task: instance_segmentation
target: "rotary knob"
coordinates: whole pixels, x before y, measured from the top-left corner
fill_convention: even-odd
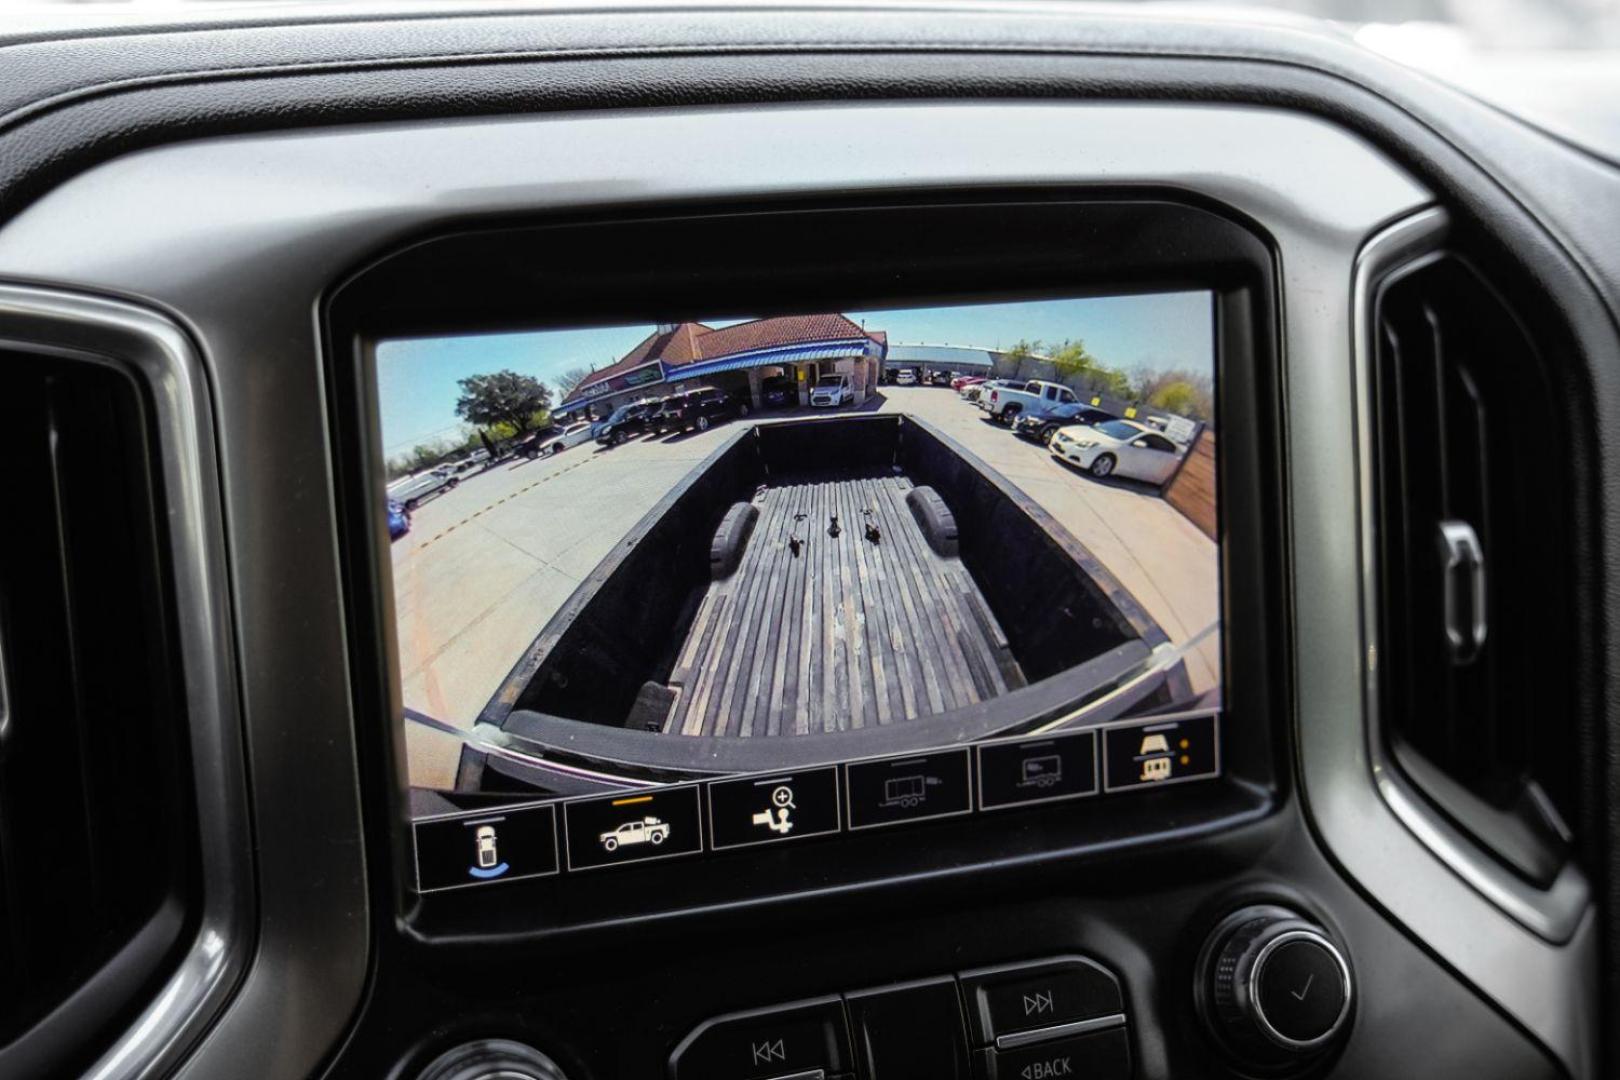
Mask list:
[[[1240,910],[1223,921],[1210,936],[1200,957],[1198,995],[1200,1011],[1219,1042],[1245,1066],[1262,1071],[1281,1074],[1306,1065],[1332,1049],[1346,1030],[1351,1016],[1353,980],[1343,953],[1323,929],[1288,909],[1274,906],[1256,906]]]
[[[428,1065],[418,1076],[418,1080],[567,1080],[565,1074],[550,1058],[524,1043],[501,1039],[488,1039],[466,1043],[445,1052]]]

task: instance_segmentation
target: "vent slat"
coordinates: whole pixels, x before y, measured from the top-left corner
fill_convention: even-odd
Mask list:
[[[1563,425],[1533,343],[1502,299],[1461,259],[1444,254],[1398,276],[1379,293],[1374,385],[1379,537],[1381,695],[1385,729],[1413,781],[1445,812],[1513,870],[1536,880],[1562,861],[1564,843],[1549,830],[1517,819],[1526,806],[1548,806],[1573,819],[1573,758],[1558,748],[1571,746],[1572,629],[1566,617],[1570,585],[1567,463],[1538,452]],[[1481,553],[1484,590],[1484,635],[1477,648],[1458,648],[1448,634],[1447,559],[1442,523],[1456,536],[1471,532]],[[1524,838],[1533,834],[1557,850],[1543,859]],[[1473,630],[1471,592],[1467,613]]]
[[[94,998],[102,1032],[76,1024],[81,1045],[39,1048],[66,1073],[76,1070],[141,1002],[111,1000],[98,987],[150,982],[162,970],[111,971],[138,954],[147,965],[179,944],[195,873],[179,676],[172,657],[172,618],[145,400],[138,383],[110,364],[0,351],[0,459],[7,463],[7,527],[0,530],[0,640],[5,643],[8,730],[0,754],[0,1056],[23,1052],[60,1011]]]

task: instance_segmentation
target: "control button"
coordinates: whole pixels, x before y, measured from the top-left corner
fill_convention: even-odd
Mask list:
[[[1300,931],[1273,939],[1254,964],[1254,996],[1257,1018],[1284,1040],[1302,1046],[1312,1045],[1332,1034],[1347,1005],[1349,986],[1341,957],[1324,939],[1308,931]]]
[[[1217,717],[1213,714],[1167,720],[1158,720],[1104,729],[1105,790],[1112,791],[1139,789],[1218,775],[1219,765]]]
[[[720,1017],[701,1024],[673,1052],[670,1065],[672,1080],[764,1080],[819,1072],[828,1076],[852,1070],[848,1035],[842,1003],[835,997]]]
[[[557,874],[558,860],[555,805],[545,804],[522,807],[507,807],[421,820],[414,823],[418,890],[424,893]]]
[[[1076,957],[1036,963],[985,968],[961,973],[960,980],[967,1004],[970,1033],[975,1045],[986,1045],[1007,1034],[1124,1013],[1121,990],[1115,976],[1093,961]]]
[[[978,746],[979,806],[984,810],[1076,798],[1098,793],[1096,731],[1083,731],[1070,734],[1043,738],[987,743]]]
[[[1305,1064],[1330,1048],[1349,1024],[1352,990],[1351,973],[1341,951],[1321,929],[1287,908],[1267,905],[1242,909],[1225,919],[1210,936],[1199,958],[1198,1007],[1216,1038],[1237,1060],[1248,1066],[1275,1070],[1293,1064]]]
[[[965,1080],[970,1074],[960,1005],[954,979],[947,977],[848,995],[847,1000],[863,1077],[868,1080]]]
[[[978,1080],[1131,1080],[1131,1058],[1126,1030],[1121,1026],[1108,1031],[1069,1037],[1062,1037],[1009,1049],[979,1051]]]
[[[707,785],[711,847],[716,850],[799,839],[838,832],[841,826],[836,765],[756,779],[750,778],[711,782]]]
[[[565,833],[569,869],[574,871],[695,854],[703,850],[699,807],[700,791],[697,785],[651,789],[630,794],[569,801],[564,804]]]
[[[971,813],[970,750],[963,748],[900,758],[852,763],[845,766],[845,787],[849,826],[854,830]]]

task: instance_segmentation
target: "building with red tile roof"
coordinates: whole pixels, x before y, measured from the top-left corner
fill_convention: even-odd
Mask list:
[[[767,317],[716,329],[698,321],[661,325],[621,358],[581,381],[555,411],[566,412],[593,404],[617,404],[632,393],[663,383],[676,384],[713,375],[770,367],[782,368],[810,364],[831,368],[840,361],[881,360],[888,340],[882,331],[869,331],[840,313]]]

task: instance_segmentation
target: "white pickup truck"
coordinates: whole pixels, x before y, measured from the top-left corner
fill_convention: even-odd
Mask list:
[[[1073,390],[1060,384],[1038,380],[1031,380],[1021,385],[1001,386],[980,393],[980,406],[994,419],[1011,424],[1021,415],[1038,414],[1061,405],[1078,403],[1079,399]]]

